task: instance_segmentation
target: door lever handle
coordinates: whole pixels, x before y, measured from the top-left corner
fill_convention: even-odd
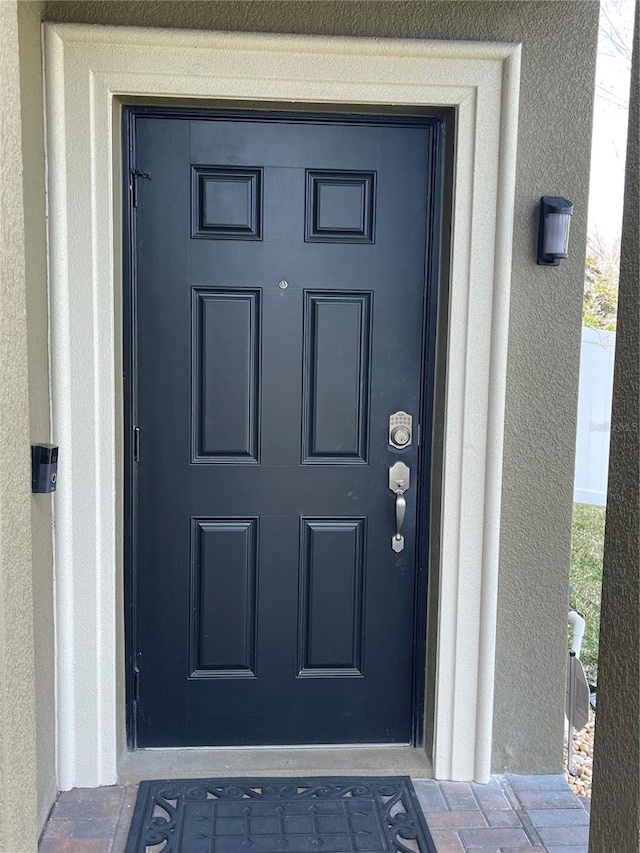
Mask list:
[[[395,552],[399,552],[403,550],[404,546],[404,537],[401,533],[406,510],[406,499],[402,491],[398,491],[396,494],[395,510],[396,522],[396,531],[395,535],[392,539],[392,547]]]
[[[395,533],[392,539],[392,550],[397,553],[401,552],[404,548],[405,542],[402,529],[406,512],[406,499],[404,495],[410,486],[410,470],[406,464],[402,462],[397,462],[389,468],[389,489],[396,495],[395,508]]]

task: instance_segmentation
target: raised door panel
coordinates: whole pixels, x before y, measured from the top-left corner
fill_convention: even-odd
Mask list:
[[[371,293],[325,292],[306,292],[305,297],[304,320],[305,354],[303,400],[303,461],[312,464],[366,464],[368,459],[369,404],[370,386],[370,356],[372,304]]]
[[[302,518],[301,526],[300,597],[299,620],[299,677],[355,677],[363,675],[364,618],[365,542],[366,518],[340,519],[318,519]]]
[[[193,343],[192,458],[193,462],[254,463],[259,462],[260,299],[260,292],[256,290],[237,291],[218,289],[194,288],[192,306],[192,335]]]
[[[254,677],[256,673],[256,616],[257,560],[257,519],[192,519],[191,601],[191,677]]]

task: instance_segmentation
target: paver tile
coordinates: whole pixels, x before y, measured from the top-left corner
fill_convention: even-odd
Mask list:
[[[464,829],[460,831],[460,837],[467,849],[472,850],[484,847],[497,847],[530,848],[531,846],[529,839],[523,829],[519,828],[487,828],[485,829]]]
[[[427,813],[434,811],[445,811],[448,807],[443,797],[437,782],[429,780],[414,780],[413,783],[419,802],[424,812]]]
[[[483,828],[487,827],[487,823],[482,813],[477,810],[467,810],[463,811],[458,811],[432,812],[427,815],[427,822],[430,828],[449,828],[453,829],[472,828]]]
[[[538,791],[569,790],[568,785],[563,775],[559,774],[546,775],[526,776],[508,774],[506,778],[511,786],[516,792],[525,791]]]
[[[578,809],[582,808],[578,798],[567,788],[566,790],[548,791],[518,791],[516,795],[522,806],[527,809],[568,809],[573,808]]]
[[[111,853],[124,853],[125,848],[133,814],[133,807],[124,805],[122,812],[113,841],[113,845]]]
[[[570,827],[543,827],[536,829],[545,846],[579,846],[588,844],[589,830],[589,826],[574,826]]]
[[[58,798],[58,802],[98,801],[115,800],[121,803],[126,790],[124,786],[113,785],[94,788],[75,788],[69,791],[64,791],[59,793]]]
[[[436,847],[437,853],[465,853],[465,849],[456,832],[448,830],[432,830],[432,836]]]
[[[512,810],[491,810],[483,812],[485,818],[490,827],[521,827],[522,825],[518,813]]]
[[[103,839],[63,839],[65,838],[54,839],[50,838],[41,840],[37,853],[110,853],[111,842]]]
[[[486,811],[491,809],[500,810],[510,809],[511,805],[499,785],[486,785],[472,784],[472,790],[482,810]]]
[[[85,799],[58,801],[54,806],[51,816],[52,821],[60,820],[95,819],[116,818],[119,814],[122,803],[122,797],[120,800],[112,799],[99,799],[95,800]]]
[[[567,827],[584,826],[589,824],[589,816],[585,810],[581,809],[542,809],[538,810],[527,810],[527,813],[534,827],[559,827],[563,826]]]
[[[547,847],[546,849],[547,853],[589,853],[589,844],[578,844],[576,845],[572,845],[568,847]]]
[[[457,782],[440,782],[440,789],[451,810],[479,810],[479,805],[474,795],[469,783]]]
[[[547,853],[588,853],[588,843],[583,845],[557,846],[550,846],[546,847]]]
[[[521,804],[515,792],[510,786],[506,777],[501,777],[501,785],[504,795],[512,809],[517,810],[521,809]]]
[[[504,849],[511,851],[512,848],[499,848],[494,846],[487,847],[473,848],[473,853],[503,853]],[[522,848],[517,848],[517,853],[522,853]],[[530,853],[530,849],[526,852]]]
[[[98,818],[89,820],[53,820],[48,823],[43,837],[49,839],[59,838],[82,839],[113,839],[118,823],[117,818]]]
[[[134,785],[135,786],[127,786],[124,790],[124,804],[134,806],[136,801],[138,793],[138,786]]]

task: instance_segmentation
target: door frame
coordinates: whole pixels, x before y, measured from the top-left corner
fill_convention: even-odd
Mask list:
[[[124,533],[125,691],[128,748],[137,749],[135,701],[137,690],[135,671],[137,624],[137,491],[138,471],[133,430],[138,421],[136,413],[138,392],[135,295],[136,267],[133,194],[130,185],[130,175],[135,165],[136,121],[139,117],[189,119],[218,119],[246,121],[315,123],[399,127],[432,127],[427,220],[429,226],[425,238],[425,277],[422,304],[420,386],[420,407],[415,421],[420,425],[416,471],[416,541],[414,555],[414,576],[411,714],[411,746],[424,746],[425,675],[428,569],[428,559],[431,493],[431,444],[433,415],[438,297],[447,278],[446,265],[440,263],[440,254],[447,255],[450,246],[449,231],[443,224],[450,221],[449,197],[451,193],[454,116],[452,110],[443,108],[415,116],[389,113],[371,114],[364,109],[328,113],[317,110],[244,110],[124,104],[122,110],[122,165],[123,235],[122,266],[123,317],[122,326],[123,343],[124,501]]]
[[[59,487],[55,499],[56,654],[58,779],[61,788],[113,784],[118,776],[118,757],[125,747],[123,611],[123,468],[121,318],[120,105],[122,99],[148,98],[197,99],[237,106],[287,102],[380,108],[402,105],[409,111],[438,106],[456,109],[453,222],[450,264],[441,497],[437,558],[439,573],[434,723],[433,767],[436,778],[488,781],[491,761],[509,297],[514,208],[520,49],[516,44],[222,33],[101,26],[44,24],[48,178],[51,375],[54,440],[61,446]]]

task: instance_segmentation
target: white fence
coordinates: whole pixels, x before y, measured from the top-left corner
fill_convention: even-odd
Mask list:
[[[615,332],[604,331],[583,327],[582,334],[578,411],[574,490],[574,502],[606,506],[610,427],[615,343]]]

